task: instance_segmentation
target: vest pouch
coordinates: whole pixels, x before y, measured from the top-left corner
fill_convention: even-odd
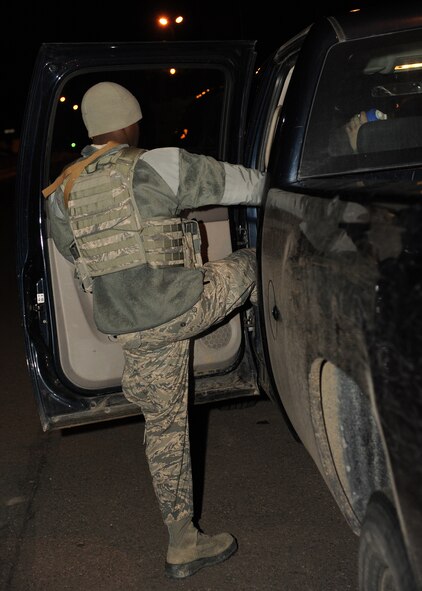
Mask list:
[[[184,266],[190,268],[197,268],[202,267],[203,264],[201,252],[201,236],[198,222],[195,220],[188,220],[182,219],[183,236],[184,246]]]
[[[196,268],[202,266],[201,250],[201,241],[198,222],[195,220],[190,220],[178,218],[152,218],[143,220],[142,235],[147,261],[151,267],[176,266],[183,266],[189,268]]]

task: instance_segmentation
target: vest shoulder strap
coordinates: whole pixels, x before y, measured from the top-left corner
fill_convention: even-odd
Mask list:
[[[132,191],[133,181],[133,177],[135,166],[140,156],[148,150],[134,147],[129,147],[123,149],[118,156],[115,163],[117,170],[122,173],[123,176],[128,179],[129,183],[130,190]]]
[[[42,191],[43,196],[46,198],[54,192],[61,184],[65,182],[64,197],[64,201],[67,208],[68,201],[70,192],[76,180],[84,171],[88,165],[97,160],[104,154],[112,148],[119,144],[116,142],[108,142],[107,144],[87,157],[76,161],[65,169],[62,174],[57,177],[56,180]],[[126,175],[132,179],[134,167],[138,159],[146,150],[134,147],[129,147],[122,150],[117,159],[117,163],[118,167],[126,168],[129,174]]]

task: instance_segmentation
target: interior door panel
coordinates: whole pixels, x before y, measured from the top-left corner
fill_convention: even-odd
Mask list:
[[[120,385],[124,362],[121,346],[113,335],[105,335],[96,329],[93,318],[91,294],[83,292],[74,276],[74,265],[65,259],[58,251],[50,238],[48,244],[51,278],[55,307],[55,318],[61,370],[67,378],[74,386],[85,389],[92,389],[116,387]],[[195,341],[194,350],[194,372],[200,375],[212,371],[223,371],[233,365],[237,357],[242,338],[240,318],[237,314],[227,323],[223,324],[211,332]],[[217,260],[232,252],[230,230],[227,208],[220,207],[190,213],[190,217],[195,217],[204,229],[206,250],[204,257],[209,260]]]

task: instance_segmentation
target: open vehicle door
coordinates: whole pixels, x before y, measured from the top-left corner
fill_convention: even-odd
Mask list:
[[[106,80],[123,84],[138,98],[143,112],[140,147],[149,149],[165,146],[176,146],[231,162],[238,162],[241,151],[249,89],[255,58],[254,41],[234,42],[126,43],[73,43],[43,44],[35,64],[23,126],[17,176],[17,272],[28,364],[36,396],[43,430],[55,429],[137,414],[140,409],[127,401],[120,390],[124,356],[114,336],[99,333],[93,322],[91,295],[81,290],[74,276],[73,265],[60,255],[51,239],[41,191],[55,179],[65,165],[77,158],[88,141],[78,108],[83,94],[92,84]],[[196,341],[194,359],[195,402],[203,402],[258,394],[255,372],[244,327],[246,323],[243,311]],[[204,261],[222,258],[234,249],[247,245],[246,213],[215,207],[193,213],[203,229]]]

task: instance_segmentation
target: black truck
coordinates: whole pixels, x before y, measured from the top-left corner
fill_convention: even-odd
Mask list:
[[[421,252],[422,200],[422,11],[400,6],[396,13],[361,11],[322,18],[287,42],[257,67],[255,41],[200,41],[165,43],[49,43],[41,46],[35,65],[23,126],[17,176],[17,275],[28,363],[43,429],[60,429],[137,414],[140,410],[125,399],[121,391],[122,353],[114,335],[99,334],[93,321],[91,295],[80,290],[72,264],[59,255],[51,239],[41,192],[88,142],[77,111],[84,92],[93,83],[108,79],[125,85],[138,97],[143,110],[142,147],[176,146],[268,171],[268,190],[261,208],[207,208],[193,213],[203,228],[203,260],[218,259],[243,246],[257,247],[259,305],[249,306],[195,342],[193,376],[196,404],[232,399],[244,402],[268,395],[288,422],[293,436],[306,447],[353,532],[360,537],[359,582],[361,591],[412,591],[422,588],[422,264]]]

